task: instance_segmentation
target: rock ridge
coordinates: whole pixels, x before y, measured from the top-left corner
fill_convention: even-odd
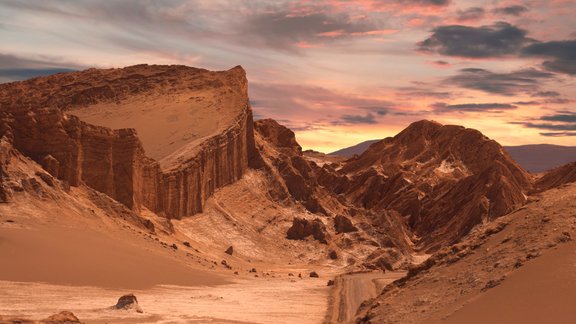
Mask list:
[[[14,147],[40,164],[53,176],[73,186],[78,186],[82,183],[115,199],[131,209],[138,211],[144,207],[170,218],[179,218],[201,212],[205,200],[213,194],[216,189],[238,180],[248,168],[248,162],[254,147],[252,114],[247,95],[247,82],[244,70],[240,67],[220,72],[208,72],[204,70],[178,66],[152,66],[143,65],[119,69],[103,70],[113,75],[113,80],[101,85],[102,70],[91,69],[87,71],[68,73],[0,85],[0,137],[5,136]],[[219,133],[197,141],[195,149],[185,150],[174,158],[175,163],[163,168],[162,163],[147,157],[135,129],[112,129],[83,122],[79,118],[64,113],[74,105],[81,105],[99,100],[108,101],[120,100],[136,93],[140,96],[152,87],[165,87],[168,92],[187,88],[185,84],[178,84],[176,80],[167,85],[156,82],[166,73],[176,77],[188,73],[193,79],[196,73],[219,73],[230,88],[237,93],[238,101],[245,103],[234,121]],[[68,80],[69,86],[52,86]],[[55,87],[64,92],[50,95]],[[141,69],[149,75],[133,74]],[[89,80],[98,85],[91,88]],[[130,85],[130,80],[141,87]]]

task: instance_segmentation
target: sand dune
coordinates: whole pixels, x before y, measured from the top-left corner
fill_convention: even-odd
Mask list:
[[[456,324],[460,323],[479,324],[487,323],[500,324],[516,323],[535,324],[547,323],[564,324],[574,323],[576,319],[576,309],[574,304],[576,300],[576,243],[571,243],[559,247],[528,264],[512,274],[501,284],[467,304],[450,316],[437,323]]]

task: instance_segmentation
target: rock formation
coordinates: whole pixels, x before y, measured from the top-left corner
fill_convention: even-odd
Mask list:
[[[180,66],[150,66],[142,65],[123,69],[93,70],[58,75],[0,85],[0,103],[3,108],[0,114],[0,137],[4,136],[13,143],[14,147],[40,164],[53,176],[73,186],[77,186],[83,183],[111,197],[137,211],[144,207],[171,218],[178,218],[202,211],[204,201],[218,188],[238,180],[248,167],[248,163],[253,147],[252,114],[248,103],[246,78],[243,69],[238,67],[222,72],[212,72]],[[146,156],[142,145],[134,129],[121,129],[115,130],[86,123],[66,112],[77,107],[85,107],[96,104],[115,104],[140,96],[159,94],[169,99],[169,94],[185,95],[187,90],[199,88],[217,88],[220,92],[228,93],[236,107],[228,125],[219,126],[212,134],[180,148],[158,163]]]
[[[317,240],[321,243],[328,244],[327,240],[329,236],[326,231],[326,227],[325,226],[320,219],[309,220],[301,218],[294,218],[292,226],[289,229],[287,233],[287,238],[295,240],[302,240],[310,236]]]
[[[421,121],[412,124],[396,136],[371,145],[365,153],[346,162],[340,171],[347,176],[334,190],[345,195],[354,204],[373,210],[394,210],[403,215],[415,234],[422,238],[421,245],[431,249],[454,243],[469,232],[475,225],[489,221],[508,213],[524,204],[526,199],[526,193],[531,189],[531,177],[511,159],[498,143],[485,137],[478,131],[458,126],[443,125],[429,121]]]
[[[557,168],[551,170],[536,181],[535,188],[536,191],[543,191],[558,187],[562,185],[567,183],[576,182],[576,161]]]

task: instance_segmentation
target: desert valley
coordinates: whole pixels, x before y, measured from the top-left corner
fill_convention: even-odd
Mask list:
[[[293,131],[272,119],[254,119],[249,98],[251,89],[242,66],[218,72],[178,65],[138,65],[122,68],[81,70],[0,85],[0,323],[468,323],[572,323],[576,317],[576,245],[576,155],[568,163],[548,170],[537,169],[543,164],[521,149],[511,152],[477,130],[425,120],[412,123],[395,136],[375,141],[350,153],[325,154],[301,148]]]

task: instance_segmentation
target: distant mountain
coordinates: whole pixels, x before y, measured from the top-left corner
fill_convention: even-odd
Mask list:
[[[515,161],[516,160],[525,170],[535,173],[542,172],[548,170],[576,161],[576,146],[562,146],[546,144],[536,144],[532,145],[512,146],[506,146],[505,148]]]
[[[377,140],[371,140],[365,141],[350,147],[344,148],[328,154],[328,155],[341,156],[349,158],[357,154],[359,155],[366,151],[368,147],[372,144],[377,142],[381,140],[375,139]]]
[[[533,145],[510,146],[503,146],[512,157],[516,161],[526,170],[533,173],[537,173],[552,169],[566,164],[572,162],[576,162],[576,146],[563,146],[547,144],[531,144]],[[356,154],[359,155],[365,152],[369,146],[380,140],[368,140],[350,147],[344,148],[328,154],[331,155],[349,158]]]

